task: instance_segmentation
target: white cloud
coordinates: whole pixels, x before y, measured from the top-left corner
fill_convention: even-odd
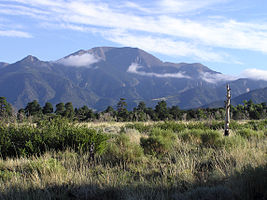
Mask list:
[[[16,37],[27,38],[31,38],[32,36],[32,35],[26,32],[14,30],[0,30],[0,36],[9,37]]]
[[[233,81],[238,79],[239,78],[231,75],[229,75],[217,73],[216,74],[207,72],[203,72],[202,74],[201,72],[201,79],[207,82],[212,83],[217,83],[224,82]]]
[[[79,55],[72,55],[68,57],[64,58],[61,59],[56,62],[62,64],[66,66],[85,67],[90,67],[90,65],[91,65],[98,62],[99,61],[94,55],[87,53]]]
[[[161,7],[163,11],[160,12],[165,12],[182,13],[189,12],[205,8],[207,8],[215,4],[226,2],[226,0],[203,0],[199,1],[195,0],[161,0],[160,2],[159,0],[158,6]]]
[[[258,23],[246,22],[241,22],[218,17],[205,19],[190,18],[180,17],[186,12],[199,11],[207,9],[215,5],[230,1],[231,0],[204,0],[200,1],[194,0],[159,0],[152,3],[135,3],[132,1],[122,2],[124,1],[99,1],[71,0],[67,1],[59,0],[10,0],[8,4],[2,4],[0,11],[15,15],[26,15],[30,17],[38,19],[38,23],[47,23],[58,24],[60,27],[77,31],[86,31],[90,32],[94,29],[101,33],[105,33],[116,29],[123,30],[125,33],[121,39],[118,35],[101,34],[105,39],[128,46],[136,46],[151,51],[174,56],[193,56],[199,59],[204,60],[220,62],[229,58],[222,53],[216,53],[214,48],[251,50],[267,54],[267,22]],[[19,2],[20,6],[12,5]],[[130,13],[128,7],[132,8]]]
[[[253,68],[252,69],[248,69],[244,70],[241,74],[241,77],[248,78],[256,80],[263,80],[267,81],[267,70],[261,70]]]
[[[205,81],[211,83],[216,83],[232,81],[242,78],[246,78],[256,80],[263,80],[267,81],[267,70],[261,70],[253,68],[251,69],[247,69],[240,73],[242,74],[235,76],[223,74],[212,74],[207,72],[201,73],[201,78]]]
[[[162,78],[185,78],[190,79],[190,77],[185,75],[182,73],[165,73],[161,74],[150,72],[138,71],[143,67],[139,65],[136,63],[132,63],[129,67],[127,71],[127,72],[140,75],[142,76],[146,76]]]
[[[154,52],[166,55],[179,56],[188,56],[207,61],[223,61],[226,54],[215,53],[211,51],[207,48],[203,46],[199,46],[190,42],[178,41],[173,40],[166,37],[150,36],[142,36],[134,35],[130,33],[126,33],[119,30],[114,30],[112,31],[102,31],[102,34],[111,41],[126,46],[138,47],[146,51]]]

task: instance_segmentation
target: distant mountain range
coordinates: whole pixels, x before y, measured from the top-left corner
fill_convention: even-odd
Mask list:
[[[227,80],[226,76],[218,72],[214,71],[203,65],[198,63],[189,64],[185,63],[175,63],[163,62],[152,55],[140,49],[126,47],[122,48],[104,47],[98,47],[86,51],[82,50],[69,55],[56,61],[41,61],[37,58],[33,56],[28,56],[14,64],[0,63],[0,96],[5,96],[12,105],[17,108],[24,107],[27,103],[36,99],[42,106],[48,101],[55,105],[60,102],[72,102],[75,107],[86,105],[97,110],[104,110],[108,105],[115,106],[121,97],[125,98],[130,109],[137,105],[140,101],[144,101],[148,106],[154,106],[160,100],[167,100],[168,106],[177,105],[183,109],[200,107],[218,101],[222,101],[225,97],[225,84],[229,83],[231,87],[232,97],[244,99],[250,95],[250,91],[259,89],[267,87],[267,81],[247,79]],[[257,101],[266,101],[266,91],[260,98],[256,97]]]
[[[241,104],[243,104],[243,101],[247,101],[251,100],[255,103],[258,103],[267,102],[267,86],[266,88],[258,89],[251,91],[247,93],[242,94],[236,97],[231,100],[231,104],[235,106]],[[222,99],[221,101],[213,102],[209,104],[202,106],[205,107],[215,108],[220,107],[224,107],[224,102]]]

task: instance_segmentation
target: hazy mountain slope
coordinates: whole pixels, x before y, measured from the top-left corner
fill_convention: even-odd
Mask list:
[[[0,69],[6,67],[8,64],[9,63],[0,62]]]
[[[235,106],[239,104],[242,104],[244,100],[248,101],[251,100],[255,103],[260,103],[267,102],[267,87],[265,88],[253,90],[249,92],[242,94],[232,99],[231,100],[231,104]],[[223,100],[219,101],[213,102],[202,107],[212,107],[210,108],[223,107],[224,105],[224,101]]]
[[[122,48],[104,47],[99,47],[88,50],[80,50],[63,58],[53,62],[44,62],[33,56],[28,56],[18,62],[11,64],[4,64],[0,63],[0,96],[5,96],[9,102],[18,108],[24,107],[29,102],[35,99],[39,101],[41,105],[48,101],[54,104],[61,102],[72,102],[74,106],[80,106],[85,105],[99,110],[103,110],[109,105],[115,106],[121,96],[126,99],[130,109],[138,104],[139,101],[145,101],[148,106],[154,106],[160,99],[165,99],[169,106],[174,105],[178,105],[182,108],[187,108],[198,107],[224,98],[225,94],[225,80],[216,81],[216,77],[222,75],[201,64],[197,63],[190,64],[182,63],[173,63],[163,62],[149,53],[139,49],[126,47]],[[267,87],[267,81],[257,81],[246,79],[240,79],[230,83],[231,85],[233,97],[237,96],[249,90],[260,88]]]

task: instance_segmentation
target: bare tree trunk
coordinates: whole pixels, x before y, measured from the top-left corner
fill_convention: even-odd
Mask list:
[[[230,98],[231,100],[230,87],[228,83],[226,87],[227,89],[227,94],[226,96],[227,98],[225,102],[225,110],[226,108],[225,120],[224,135],[227,136],[229,135],[229,131],[230,117]]]

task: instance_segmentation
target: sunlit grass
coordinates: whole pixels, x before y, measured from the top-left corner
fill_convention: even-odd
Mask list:
[[[121,123],[117,125],[105,123],[104,132],[106,127],[119,127],[116,132],[107,131],[110,136],[103,152],[96,154],[94,161],[90,161],[90,155],[87,151],[81,152],[69,147],[62,151],[49,150],[39,155],[33,154],[26,157],[9,157],[5,159],[0,159],[0,199],[204,199],[263,199],[267,197],[263,186],[266,182],[267,146],[266,134],[258,137],[255,129],[253,134],[240,134],[238,129],[232,131],[230,137],[223,137],[223,129],[211,130],[202,127],[205,122],[189,124],[185,127],[175,127],[175,124],[161,123],[146,124],[143,126],[152,126],[148,129],[136,129],[126,123]],[[158,137],[162,145],[162,151],[146,151],[141,142],[142,138],[147,139],[151,137]],[[103,124],[95,124],[94,128],[103,128]],[[171,143],[167,140],[162,139],[171,139]],[[246,127],[246,133],[250,128]],[[146,130],[144,133],[138,130]],[[242,126],[246,126],[245,122]]]

